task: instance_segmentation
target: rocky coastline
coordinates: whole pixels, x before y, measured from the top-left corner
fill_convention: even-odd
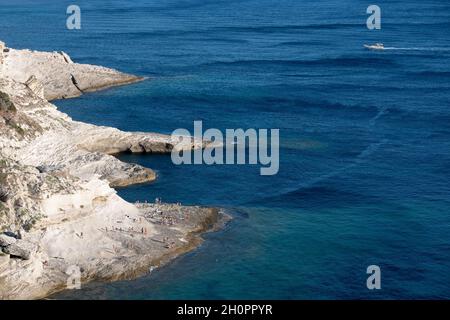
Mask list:
[[[77,64],[64,52],[43,52],[11,49],[0,41],[0,299],[37,299],[65,289],[75,270],[79,270],[82,283],[94,280],[107,281],[133,278],[163,265],[175,257],[198,246],[202,241],[201,235],[229,218],[226,214],[215,208],[187,207],[180,204],[148,203],[129,203],[119,197],[113,188],[156,180],[155,171],[139,165],[121,162],[113,155],[122,152],[145,153],[170,153],[176,143],[170,136],[155,133],[131,132],[74,121],[51,104],[50,100],[76,97],[86,92],[142,81],[142,78],[99,66]],[[204,142],[192,139],[182,147],[188,150],[207,146]]]

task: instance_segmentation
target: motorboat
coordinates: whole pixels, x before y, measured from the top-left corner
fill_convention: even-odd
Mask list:
[[[385,49],[384,44],[380,43],[375,43],[377,44],[369,45],[364,45],[365,48],[372,50],[383,50]]]

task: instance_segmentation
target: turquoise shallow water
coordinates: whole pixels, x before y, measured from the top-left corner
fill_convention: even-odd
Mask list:
[[[199,0],[145,1],[78,1],[82,11],[82,31],[65,30],[65,10],[70,1],[16,1],[12,3],[0,0],[0,38],[13,47],[66,51],[78,62],[98,64],[149,77],[146,82],[87,95],[77,99],[56,102],[57,106],[77,120],[129,130],[170,133],[177,128],[193,129],[193,120],[203,120],[205,128],[280,128],[281,162],[279,175],[261,178],[257,166],[174,166],[168,156],[121,155],[121,159],[142,164],[158,171],[159,180],[153,184],[120,189],[119,193],[127,200],[151,200],[160,196],[166,201],[219,206],[229,209],[235,218],[223,231],[207,235],[205,245],[152,274],[133,281],[87,285],[80,291],[61,293],[58,298],[170,299],[177,298],[198,299],[243,298],[262,299],[449,298],[450,276],[450,186],[449,110],[450,100],[450,5],[445,1],[378,1],[383,13],[382,31],[369,31],[365,26],[365,4],[347,0],[305,1],[284,0],[212,1]],[[380,265],[382,272],[382,290],[374,292],[366,289],[366,267],[372,264]],[[362,44],[381,42],[395,49],[378,52],[363,50]]]

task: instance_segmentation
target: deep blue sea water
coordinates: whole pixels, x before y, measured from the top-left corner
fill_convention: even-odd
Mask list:
[[[280,128],[280,174],[270,177],[259,177],[259,168],[252,166],[173,166],[169,156],[121,155],[121,159],[157,169],[159,179],[156,183],[122,189],[118,191],[127,201],[150,200],[160,196],[165,201],[226,207],[232,211],[235,218],[224,230],[207,235],[204,245],[152,274],[133,281],[86,285],[82,291],[62,293],[58,298],[171,299],[323,299],[450,298],[450,3],[445,0],[375,1],[382,8],[382,30],[370,31],[365,27],[367,1],[333,0],[180,0],[0,1],[0,38],[12,47],[42,50],[65,50],[76,62],[98,64],[149,77],[145,82],[86,95],[77,99],[56,102],[57,107],[77,120],[133,131],[152,131],[169,133],[178,128],[193,130],[193,120],[202,120],[205,128]],[[77,3],[82,9],[82,31],[65,29],[67,5]],[[382,290],[370,291],[366,288],[366,267],[373,264],[380,265],[382,274]],[[365,50],[362,44],[380,42],[394,49],[377,52]]]

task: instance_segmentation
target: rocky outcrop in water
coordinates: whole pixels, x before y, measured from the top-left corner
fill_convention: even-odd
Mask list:
[[[43,52],[27,50],[23,50],[7,49],[9,52],[3,52],[2,72],[18,82],[25,83],[30,77],[34,76],[45,88],[45,99],[50,100],[65,98],[76,97],[85,92],[93,91],[119,85],[132,83],[143,80],[144,78],[122,73],[112,69],[90,65],[73,63],[72,59],[64,52]]]

